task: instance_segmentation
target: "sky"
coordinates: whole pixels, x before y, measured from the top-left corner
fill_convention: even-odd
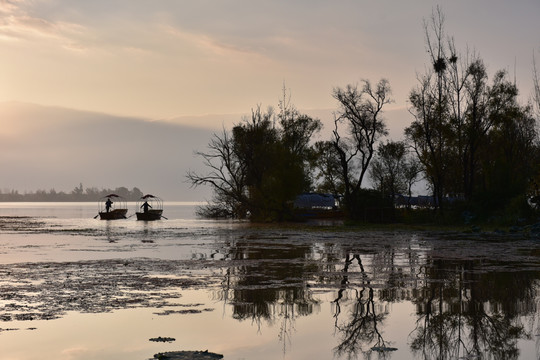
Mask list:
[[[359,83],[364,78],[376,83],[381,77],[389,80],[395,102],[387,107],[391,135],[396,139],[412,119],[406,110],[408,94],[417,83],[417,75],[424,72],[428,62],[423,25],[438,4],[444,13],[446,34],[453,37],[459,51],[477,52],[487,65],[490,74],[505,68],[517,84],[525,102],[532,91],[532,54],[540,61],[540,1],[532,0],[376,1],[348,0],[333,1],[313,0],[280,1],[237,0],[193,1],[171,0],[0,0],[0,103],[22,103],[94,113],[96,120],[105,113],[111,122],[118,117],[218,130],[240,120],[240,114],[247,114],[256,106],[276,106],[284,86],[290,94],[292,103],[301,111],[320,117],[328,125],[337,102],[331,96],[333,88]],[[16,118],[0,112],[0,135],[16,137]],[[17,181],[3,183],[0,175],[0,188],[16,186]],[[183,153],[192,155],[194,149],[184,149]],[[5,157],[2,165],[10,167]]]
[[[440,2],[421,0],[399,1],[323,0],[271,1],[237,0],[192,1],[171,0],[0,0],[0,101],[12,100],[154,119],[169,119],[188,115],[245,113],[258,104],[275,105],[284,84],[290,90],[293,102],[300,109],[325,109],[337,106],[331,94],[333,87],[359,82],[363,77],[375,81],[383,77],[388,78],[394,90],[395,106],[405,106],[408,93],[415,84],[417,72],[423,72],[426,60],[423,22]],[[533,51],[540,52],[540,2],[536,0],[454,0],[440,3],[446,18],[446,33],[453,36],[459,49],[473,48],[483,57],[492,73],[503,67],[516,72],[524,91],[529,93]]]

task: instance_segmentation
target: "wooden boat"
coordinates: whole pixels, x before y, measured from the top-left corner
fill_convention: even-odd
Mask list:
[[[136,212],[137,220],[151,221],[156,220],[160,220],[163,216],[162,217],[163,209],[163,202],[159,197],[149,194],[142,196],[137,202],[136,205]]]
[[[123,197],[116,194],[108,194],[100,199],[98,203],[98,214],[101,220],[108,220],[127,219],[126,215],[128,210],[126,202]]]

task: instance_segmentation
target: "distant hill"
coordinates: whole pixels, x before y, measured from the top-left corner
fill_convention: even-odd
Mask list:
[[[188,169],[202,169],[201,160],[193,155],[194,150],[204,150],[214,131],[210,129],[184,126],[169,122],[150,121],[146,119],[123,117],[99,113],[13,102],[0,103],[0,190],[5,191],[14,189],[23,193],[54,189],[58,191],[70,192],[81,183],[86,187],[113,188],[120,186],[137,187],[144,192],[152,193],[168,200],[198,201],[207,199],[210,193],[209,189],[191,189],[185,181],[185,174]]]

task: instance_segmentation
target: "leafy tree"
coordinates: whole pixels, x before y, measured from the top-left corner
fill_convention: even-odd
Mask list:
[[[312,167],[316,170],[314,177],[317,183],[316,190],[323,193],[340,194],[345,194],[344,187],[345,182],[342,177],[341,165],[339,159],[339,155],[332,141],[319,141],[314,144],[315,155],[312,161]]]
[[[412,196],[412,188],[419,180],[420,175],[422,172],[422,168],[420,163],[417,158],[410,156],[406,159],[404,164],[403,175],[404,180],[408,197],[407,202],[407,208],[410,208],[411,204],[410,203]]]
[[[387,135],[386,125],[381,116],[384,106],[392,101],[390,98],[391,90],[389,83],[386,79],[381,79],[374,88],[368,80],[364,80],[361,90],[356,86],[348,85],[345,89],[339,88],[334,89],[333,95],[340,105],[334,120],[335,127],[333,133],[332,143],[339,161],[341,174],[339,178],[343,183],[345,205],[351,218],[357,218],[360,214],[358,199],[363,181],[375,152],[375,144],[382,136]],[[344,126],[347,130],[343,131]]]
[[[481,183],[479,189],[480,200],[487,202],[491,208],[504,206],[511,197],[524,195],[530,180],[536,172],[539,163],[536,124],[531,107],[520,105],[517,100],[518,93],[516,86],[507,80],[504,72],[498,72],[491,91],[491,96],[488,106],[489,116],[493,124],[486,138],[486,143],[480,156],[481,166]]]
[[[405,129],[405,135],[417,155],[431,186],[436,203],[436,208],[441,208],[446,184],[449,177],[447,171],[452,158],[450,148],[450,140],[447,135],[450,133],[450,126],[448,121],[448,117],[444,116],[438,108],[445,105],[439,104],[436,93],[431,74],[427,74],[420,81],[420,85],[411,92],[409,99],[412,106],[411,112],[415,118],[411,125]]]
[[[253,111],[250,119],[245,118],[229,132],[224,130],[221,136],[215,135],[209,144],[207,152],[196,153],[202,157],[209,172],[202,175],[189,171],[187,175],[188,179],[194,186],[205,185],[211,186],[214,192],[214,199],[200,212],[208,216],[215,215],[242,218],[249,217],[253,220],[282,220],[290,216],[292,202],[297,195],[310,189],[311,183],[310,170],[310,159],[313,153],[309,144],[311,137],[321,129],[321,122],[299,113],[291,104],[284,90],[284,98],[279,104],[280,112],[276,115],[271,107],[264,113],[259,107]]]
[[[471,199],[473,195],[478,164],[477,153],[493,123],[488,115],[489,90],[487,84],[488,75],[485,66],[482,61],[478,59],[470,64],[468,71],[469,76],[465,84],[467,99],[467,106],[465,110],[464,133],[464,144],[462,173],[463,185],[463,191],[467,199]]]
[[[419,85],[411,91],[409,98],[414,121],[405,130],[406,138],[417,154],[434,195],[436,207],[442,210],[445,196],[460,194],[471,204],[488,195],[506,199],[523,191],[536,152],[536,132],[531,122],[531,111],[517,102],[518,88],[507,79],[506,71],[496,72],[490,84],[486,66],[478,56],[459,58],[452,38],[447,38],[444,33],[444,16],[438,7],[429,21],[425,23],[426,45],[432,66],[419,79]],[[517,153],[527,158],[518,161]],[[483,204],[483,209],[487,210],[490,206]]]
[[[386,141],[388,142],[379,144],[378,148],[377,155],[373,161],[372,166],[369,173],[372,180],[375,184],[377,190],[393,199],[398,194],[406,191],[406,185],[404,175],[406,156],[406,150],[405,143],[401,142]]]

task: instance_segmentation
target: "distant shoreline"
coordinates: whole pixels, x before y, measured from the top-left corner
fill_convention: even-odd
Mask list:
[[[94,200],[0,200],[0,204],[13,203],[95,203],[100,201],[100,199],[96,199]],[[188,205],[201,205],[206,204],[206,201],[180,200],[164,200],[164,203],[182,203]],[[127,199],[126,202],[135,202],[139,199]]]

